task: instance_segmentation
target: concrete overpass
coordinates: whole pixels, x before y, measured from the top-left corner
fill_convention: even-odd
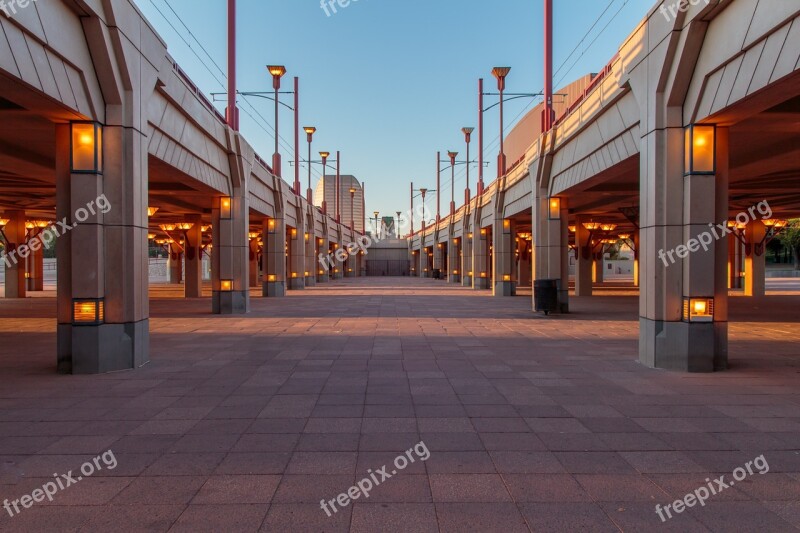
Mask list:
[[[601,282],[604,244],[619,241],[621,233],[637,254],[636,281],[640,286],[640,362],[652,367],[694,371],[718,371],[727,367],[728,288],[743,284],[747,295],[763,296],[765,267],[764,245],[778,219],[800,216],[800,7],[794,2],[760,2],[756,0],[714,0],[688,3],[672,17],[669,2],[658,2],[622,45],[613,60],[594,77],[584,92],[572,98],[553,130],[535,137],[517,164],[456,212],[410,238],[415,271],[424,276],[436,269],[447,272],[449,281],[493,291],[496,296],[514,296],[519,279],[557,279],[560,311],[569,310],[569,261],[575,256],[575,295],[591,296],[594,279]],[[730,220],[734,223],[731,236],[724,235]],[[704,248],[696,244],[708,238],[714,236]],[[541,107],[530,113],[540,117]]]
[[[6,297],[25,297],[26,291],[40,289],[42,251],[23,248],[39,230],[34,221],[64,221],[69,228],[57,241],[58,271],[58,368],[63,372],[92,373],[139,367],[148,361],[148,241],[154,238],[168,246],[173,260],[185,259],[185,296],[200,297],[202,289],[201,263],[204,252],[212,257],[212,311],[219,314],[245,314],[250,308],[250,287],[261,286],[263,296],[282,297],[286,291],[360,272],[359,257],[351,254],[335,272],[321,271],[316,257],[356,241],[356,234],[294,192],[291,186],[273,172],[242,135],[232,129],[169,55],[166,45],[131,2],[51,0],[33,3],[0,20],[0,217],[4,218],[8,252],[18,250],[23,259],[5,264]],[[108,201],[108,212],[91,208],[101,197]]]

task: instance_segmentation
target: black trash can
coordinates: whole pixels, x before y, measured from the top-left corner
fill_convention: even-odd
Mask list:
[[[542,311],[547,315],[551,312],[556,312],[558,309],[558,280],[548,279],[540,279],[534,281],[534,299],[535,311]]]
[[[441,270],[439,269],[433,269],[433,279],[441,279]]]

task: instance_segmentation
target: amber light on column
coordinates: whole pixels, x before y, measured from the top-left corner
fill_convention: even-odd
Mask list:
[[[101,325],[104,321],[104,299],[73,299],[73,325]]]
[[[716,174],[716,126],[712,125],[691,125],[685,129],[685,174]]]
[[[684,298],[683,305],[683,320],[692,323],[706,323],[713,322],[714,314],[714,298]]]
[[[149,207],[147,208],[148,212],[148,217],[152,217],[158,212],[160,208],[156,207]]]
[[[220,291],[223,292],[231,292],[233,289],[233,281],[231,280],[220,280]]]
[[[560,219],[561,205],[561,201],[559,197],[554,197],[549,199],[549,219],[556,220]]]
[[[99,123],[91,122],[73,122],[70,124],[71,130],[71,173],[102,173],[103,169],[102,138],[102,127]]]
[[[508,219],[504,219],[503,222],[503,233],[506,234],[510,234],[511,232],[511,221]]]
[[[232,201],[230,197],[222,197],[220,200],[220,219],[230,220],[232,217]]]

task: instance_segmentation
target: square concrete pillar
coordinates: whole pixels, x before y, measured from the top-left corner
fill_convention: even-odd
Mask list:
[[[40,292],[44,290],[44,252],[43,248],[36,245],[36,250],[31,249],[31,253],[26,261],[26,288],[28,292]],[[41,236],[40,232],[37,236]]]
[[[102,168],[95,171],[72,172],[71,163],[71,125],[59,123],[56,127],[56,218],[71,228],[59,227],[57,245],[58,271],[57,328],[58,368],[61,373],[94,374],[137,368],[149,362],[149,320],[147,235],[147,203],[148,195],[147,138],[135,128],[106,125],[95,139],[95,146],[102,151]]]
[[[266,297],[282,297],[286,296],[287,284],[286,278],[287,272],[286,243],[286,231],[283,218],[276,218],[266,219],[263,224],[263,240],[265,248],[265,273],[262,288],[262,294]]]
[[[249,239],[249,288],[256,288],[261,287],[261,251],[258,243],[258,239]]]
[[[468,225],[465,225],[465,230],[461,239],[461,244],[460,248],[461,256],[461,283],[463,287],[472,287],[472,269],[472,248],[473,240],[471,232]]]
[[[170,244],[168,247],[168,257],[167,264],[168,280],[170,284],[180,284],[183,280],[183,253],[177,244]]]
[[[537,188],[537,197],[534,202],[532,214],[532,236],[533,242],[532,265],[532,283],[536,280],[557,280],[559,307],[558,311],[562,313],[569,313],[569,255],[571,251],[569,247],[569,220],[568,199],[564,197],[559,198],[560,209],[558,218],[551,218],[550,200],[547,189]]]
[[[184,289],[186,298],[198,298],[202,297],[202,284],[203,286],[202,265],[203,252],[202,247],[202,218],[199,214],[186,217],[186,222],[190,222],[194,225],[185,232],[184,246],[185,268],[185,280]]]
[[[336,280],[343,279],[346,268],[346,257],[343,247],[337,242],[332,243],[334,258],[334,265],[331,271],[331,279]]]
[[[212,267],[212,312],[217,315],[244,314],[250,312],[249,269],[249,202],[245,196],[246,192],[238,188],[234,188],[234,196],[214,199],[212,209],[212,238],[213,244]]]
[[[317,256],[317,238],[315,228],[314,216],[312,211],[313,207],[309,206],[307,223],[306,228],[306,232],[304,236],[305,256],[305,283],[306,287],[312,287],[316,285],[318,273],[320,269],[319,262]]]
[[[691,372],[708,372],[727,368],[727,238],[714,228],[727,223],[728,205],[728,137],[726,129],[717,129],[717,162],[716,175],[684,174],[685,132],[683,127],[655,129],[642,139],[640,185],[641,203],[641,230],[640,361],[647,366]],[[692,318],[693,301],[701,302],[699,308],[713,309],[713,317]],[[710,308],[705,305],[710,298],[712,304]]]
[[[14,210],[6,211],[4,217],[10,219],[3,232],[8,240],[2,258],[5,270],[5,298],[26,298],[26,262],[31,251],[26,244],[26,216],[24,211]]]
[[[593,275],[593,283],[600,284],[604,282],[604,273],[605,263],[604,259],[605,253],[605,245],[601,245],[600,251],[596,252],[594,256],[592,267]]]
[[[330,244],[325,233],[323,236],[316,239],[317,244],[314,265],[317,275],[317,283],[325,283],[329,282],[329,264],[328,260],[329,248]]]
[[[463,238],[456,238],[451,236],[448,240],[447,246],[448,250],[447,256],[448,260],[447,267],[447,278],[449,283],[457,284],[461,284],[461,276],[463,275],[461,245]]]
[[[305,237],[304,224],[300,223],[297,228],[293,227],[288,228],[287,237],[289,258],[288,260],[289,270],[287,274],[289,285],[289,290],[303,290],[305,287],[305,274],[306,270],[305,265]]]
[[[744,234],[746,241],[744,267],[745,276],[744,281],[745,296],[758,297],[763,297],[766,293],[766,246],[761,245],[765,238],[766,234],[766,227],[761,220],[752,220],[748,223]]]
[[[516,295],[516,251],[515,247],[516,241],[516,228],[514,220],[497,218],[492,232],[493,238],[493,294],[497,297],[508,297]]]
[[[491,233],[489,229],[480,227],[479,218],[476,217],[477,225],[474,225],[472,262],[473,272],[473,289],[478,290],[487,290],[491,288],[491,266],[489,263],[489,246],[491,237]]]
[[[632,237],[633,241],[634,251],[633,280],[634,287],[640,287],[640,268],[639,259],[640,239],[638,230],[634,230]]]
[[[592,296],[593,290],[593,272],[594,258],[592,238],[591,232],[582,224],[588,221],[588,217],[578,216],[576,223],[576,246],[578,251],[578,255],[575,274],[575,294],[577,297]]]
[[[433,256],[432,257],[432,270],[430,273],[431,278],[434,270],[439,270],[443,280],[446,279],[446,271],[447,267],[446,256],[446,249],[447,243],[439,242],[439,235],[437,231],[434,235],[434,243],[432,249]]]

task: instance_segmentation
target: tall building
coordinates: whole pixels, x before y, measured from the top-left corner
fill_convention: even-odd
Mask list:
[[[364,208],[364,192],[361,184],[353,175],[340,175],[340,199],[341,203],[340,210],[342,224],[349,226],[351,219],[355,221],[355,230],[363,233],[365,229]],[[314,197],[315,206],[321,207],[323,198],[327,205],[327,211],[330,215],[335,216],[336,191],[336,175],[328,175],[318,181]],[[355,189],[355,194],[353,198],[351,211],[351,188]]]

